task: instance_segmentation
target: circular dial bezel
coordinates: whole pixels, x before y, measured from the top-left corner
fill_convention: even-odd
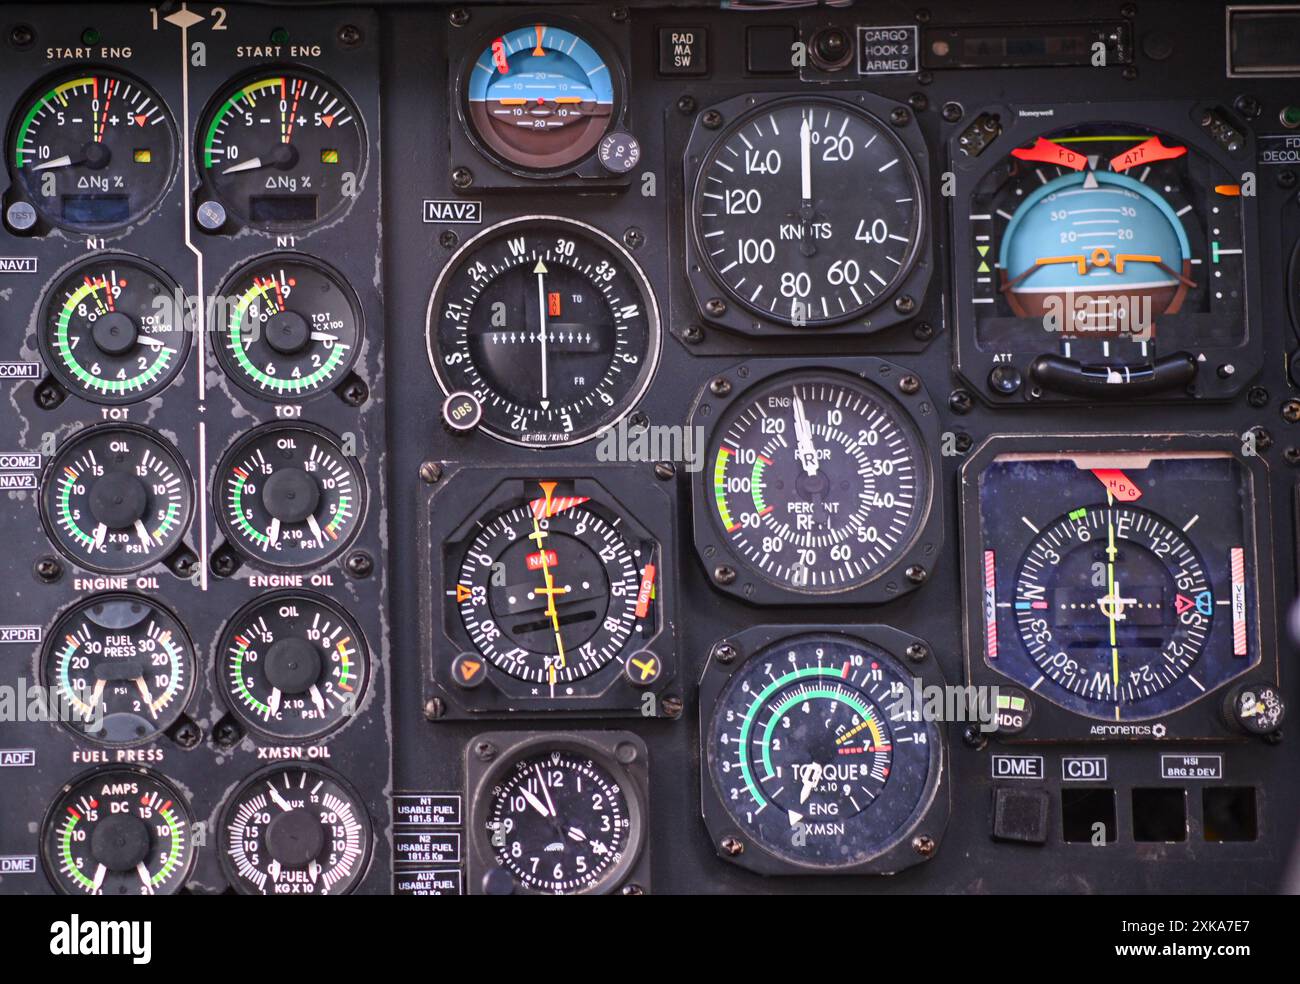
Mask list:
[[[276,594],[250,602],[233,615],[223,627],[214,650],[216,685],[230,711],[242,724],[259,734],[274,740],[287,742],[319,739],[345,727],[355,717],[355,711],[366,697],[372,671],[370,650],[358,624],[341,607],[322,595],[295,590]],[[271,705],[249,691],[246,683],[236,684],[236,660],[241,660],[257,641],[257,633],[248,630],[265,610],[291,602],[312,607],[318,619],[322,612],[332,620],[335,627],[329,637],[338,656],[350,662],[342,675],[355,680],[351,695],[343,696],[334,684],[339,677],[322,661],[321,673],[328,677],[328,691],[321,693],[322,703],[328,714],[319,725],[286,729],[270,719]],[[237,689],[244,689],[247,699],[238,696]],[[290,695],[304,701],[303,693]],[[265,676],[261,675],[258,682],[265,682]]]
[[[583,22],[563,17],[546,17],[544,25],[536,21],[520,21],[503,30],[496,29],[478,39],[471,57],[467,57],[457,80],[457,111],[463,131],[477,150],[503,170],[521,177],[546,178],[571,172],[593,156],[602,138],[617,128],[624,116],[627,86],[621,61],[606,41]],[[480,65],[492,65],[492,45],[527,31],[535,33],[538,26],[561,30],[575,38],[587,51],[609,74],[611,86],[611,104],[605,125],[595,134],[589,126],[576,146],[561,145],[561,149],[545,154],[529,154],[486,129],[475,118],[473,91],[477,89]],[[496,69],[492,68],[492,78],[496,77]]]
[[[221,531],[227,542],[243,557],[255,565],[278,570],[293,570],[325,565],[340,556],[355,539],[366,519],[368,494],[365,475],[358,460],[345,455],[337,438],[324,428],[301,421],[263,424],[240,436],[222,457],[217,468],[213,485],[214,506]],[[355,502],[351,502],[343,515],[350,525],[325,551],[303,550],[299,552],[308,555],[291,560],[283,559],[288,555],[277,554],[275,559],[255,548],[259,538],[271,541],[270,536],[259,529],[254,531],[256,538],[237,530],[227,511],[233,503],[232,476],[239,478],[235,471],[244,463],[249,448],[271,436],[283,433],[301,433],[325,446],[325,451],[347,475],[355,491]],[[309,529],[309,520],[305,518],[295,524],[282,523],[282,527]],[[255,493],[258,511],[266,512],[260,492]],[[247,475],[238,483],[241,493],[247,482]],[[329,523],[321,526],[323,534],[328,532]],[[310,518],[320,519],[313,510]],[[245,516],[243,522],[251,528]]]
[[[238,187],[245,182],[220,179],[217,166],[229,160],[228,156],[218,156],[214,142],[219,136],[217,129],[224,114],[232,110],[240,98],[257,100],[249,92],[267,91],[253,87],[279,80],[284,94],[288,98],[287,80],[302,81],[305,89],[295,93],[298,101],[282,100],[290,110],[305,97],[318,103],[324,116],[337,115],[324,112],[340,102],[348,118],[334,121],[341,125],[354,126],[358,159],[354,168],[348,172],[340,144],[332,148],[319,147],[320,155],[329,148],[339,154],[339,181],[346,172],[352,174],[358,194],[367,174],[369,151],[366,124],[355,102],[343,87],[310,68],[294,64],[272,64],[240,75],[221,86],[204,109],[196,136],[195,163],[205,191],[222,203],[229,215],[245,226],[266,232],[306,232],[323,226],[349,210],[356,197],[337,188],[327,204],[318,199],[315,217],[287,216],[256,217],[251,206],[253,195]],[[297,168],[303,160],[292,143],[293,127],[289,126],[289,140],[271,146],[292,146],[294,153],[283,167],[275,162],[265,165],[276,173],[293,171],[292,186],[279,189],[289,197],[299,196]],[[316,92],[307,92],[307,85],[319,86],[324,91],[318,102]],[[254,159],[240,155],[233,167]],[[326,185],[318,189],[318,195],[332,190]],[[314,167],[332,166],[319,159]],[[259,126],[268,118],[257,118]],[[333,128],[334,122],[325,127],[334,133]],[[261,161],[261,153],[253,156]]]
[[[166,778],[148,769],[118,766],[104,768],[84,773],[62,787],[45,814],[41,829],[41,856],[50,881],[59,893],[70,895],[79,894],[69,889],[67,880],[62,875],[62,868],[51,840],[57,833],[55,826],[61,807],[66,812],[76,801],[73,795],[88,789],[93,784],[100,787],[110,779],[120,777],[120,781],[138,784],[146,783],[153,787],[151,791],[166,797],[177,810],[181,820],[180,846],[184,856],[163,879],[169,895],[182,889],[194,865],[196,855],[195,842],[186,835],[194,823],[194,814],[185,796]],[[128,794],[133,798],[138,794],[133,791]],[[84,813],[87,804],[82,804]]]
[[[372,822],[364,802],[350,784],[335,772],[315,764],[305,765],[273,765],[259,771],[233,788],[220,811],[218,848],[222,866],[232,888],[241,894],[349,894],[367,876],[374,849],[375,836]],[[343,880],[345,886],[341,891],[322,893],[314,890],[318,882],[312,878],[309,883],[313,890],[305,892],[266,893],[261,886],[241,873],[239,860],[233,855],[236,824],[246,830],[247,817],[259,812],[254,805],[260,798],[265,800],[265,809],[276,805],[267,788],[271,784],[286,803],[291,803],[285,792],[298,798],[320,787],[308,783],[330,784],[329,794],[351,812],[361,843],[355,850],[355,862]],[[262,876],[263,884],[271,880],[258,864],[248,861],[246,867]],[[257,842],[261,852],[266,853],[265,829],[259,831]],[[330,808],[328,803],[311,804],[307,798],[306,802],[310,807]],[[240,813],[248,815],[241,820]]]
[[[85,720],[94,706],[86,698],[97,693],[71,689],[69,661],[91,641],[86,634],[76,630],[89,621],[102,632],[145,636],[169,657],[169,678],[164,690],[156,678],[105,679],[105,692],[116,683],[114,697],[134,699],[137,694],[147,700],[156,722],[146,733],[120,740],[112,740],[89,731],[79,723],[67,719],[60,722],[76,738],[107,747],[126,747],[145,743],[163,736],[185,712],[194,692],[199,671],[196,650],[179,618],[166,605],[142,595],[117,592],[92,596],[74,604],[58,615],[41,650],[40,678]],[[146,610],[136,621],[110,630],[88,618],[87,611],[106,605],[136,605]],[[104,656],[102,649],[98,659],[102,665],[117,656]],[[133,718],[144,718],[146,712],[142,710],[132,713]],[[106,696],[98,696],[95,704],[103,704]],[[145,621],[156,629],[151,632]]]
[[[713,416],[701,480],[712,539],[727,545],[728,552],[752,575],[775,588],[800,596],[832,599],[874,584],[905,561],[926,531],[935,490],[926,437],[904,405],[876,384],[843,369],[794,369],[776,372],[752,383]],[[903,532],[865,572],[851,578],[832,579],[832,584],[797,583],[793,562],[789,576],[764,570],[749,553],[759,548],[745,545],[746,526],[738,517],[723,514],[719,483],[726,483],[723,447],[732,447],[723,440],[728,434],[743,435],[766,420],[790,418],[790,427],[770,438],[760,434],[767,442],[786,442],[792,455],[797,445],[794,404],[771,415],[761,408],[759,401],[786,388],[802,387],[811,394],[811,387],[826,388],[838,395],[830,409],[853,409],[844,402],[850,393],[867,409],[888,422],[897,445],[910,451],[913,506],[906,516]],[[759,473],[773,466],[775,459],[737,441],[733,452],[724,457],[728,463],[741,452],[755,451],[750,471],[748,496],[756,508],[748,510],[764,524],[766,516],[775,514],[777,503],[765,501],[759,509],[753,484]],[[812,439],[827,449],[834,447],[849,455],[848,444],[822,434],[832,434],[852,442],[852,435],[827,422],[815,421],[806,409]],[[854,523],[859,530],[876,506],[851,512],[846,522],[827,535],[835,542],[817,545],[820,557],[827,546],[833,551],[844,547],[843,529]],[[803,481],[806,490],[786,497],[787,506],[796,504],[795,495],[802,497],[811,507],[814,488],[807,483],[817,481],[822,475],[808,476],[801,457],[795,464],[794,489]],[[851,555],[847,560],[834,560],[834,568],[809,567],[800,559],[804,571],[843,571],[846,563],[861,564],[863,559]],[[765,532],[774,537],[779,531],[765,524],[759,527],[757,536]],[[884,442],[890,435],[873,427],[869,433],[880,433]],[[815,397],[807,402],[827,402],[829,397]],[[869,492],[865,483],[856,496]],[[892,509],[887,515],[904,515]],[[860,460],[856,475],[865,466]],[[790,545],[782,534],[782,546]],[[811,583],[813,574],[805,575]]]
[[[719,132],[702,157],[698,167],[689,204],[690,212],[688,219],[698,261],[705,269],[709,279],[736,304],[753,316],[782,327],[813,331],[845,324],[868,315],[893,298],[915,269],[926,234],[928,216],[919,168],[909,149],[889,125],[859,104],[832,96],[790,96],[756,104],[738,116]],[[709,217],[707,196],[716,195],[710,182],[725,183],[724,179],[710,173],[730,142],[739,136],[747,154],[753,142],[770,136],[759,123],[792,106],[814,109],[824,108],[829,113],[844,113],[846,129],[851,116],[876,132],[867,147],[878,139],[885,139],[895,165],[886,162],[884,169],[900,168],[910,186],[911,207],[905,248],[899,257],[884,255],[893,266],[887,268],[892,275],[885,279],[871,267],[863,271],[866,261],[855,254],[842,255],[827,268],[826,287],[844,287],[836,293],[837,311],[827,302],[828,293],[820,294],[821,304],[816,306],[810,298],[801,320],[790,311],[778,315],[776,305],[788,299],[777,284],[760,283],[757,288],[773,299],[766,309],[758,301],[759,295],[744,283],[731,282],[726,275],[733,267],[751,268],[755,263],[742,263],[738,256],[721,268],[714,254],[719,252],[709,240],[720,235],[729,242],[726,222],[706,229],[704,220]],[[791,235],[789,248],[799,251],[798,242],[811,241],[812,217],[807,218],[797,209],[789,213],[801,222],[799,238]],[[792,169],[783,157],[779,170],[793,186],[801,183],[801,149]],[[854,283],[864,288],[856,294],[845,282],[851,261],[861,274]],[[857,234],[867,235],[865,242],[876,243],[872,228],[864,226],[851,232],[850,247],[858,243]],[[863,185],[856,185],[848,199],[858,200]],[[896,234],[885,225],[884,236],[886,241]],[[837,270],[840,283],[831,282],[831,270]],[[742,188],[734,190],[762,194],[757,188]],[[749,209],[748,194],[737,203]],[[808,271],[786,271],[796,278]],[[780,124],[774,124],[778,136],[782,136]],[[745,135],[746,127],[754,131],[751,138]],[[844,305],[846,293],[853,306]],[[725,171],[729,168],[724,160],[719,166]],[[824,214],[818,228],[827,225]],[[754,239],[757,248],[761,248],[762,239]],[[899,198],[890,204],[907,204]],[[809,297],[814,286],[810,276]],[[871,285],[864,278],[873,274]],[[723,198],[723,209],[731,205]],[[797,285],[792,280],[791,289],[797,291]],[[805,225],[809,231],[806,237],[803,231]],[[756,252],[755,264],[761,258]]]
[[[125,405],[139,402],[157,395],[173,382],[184,368],[191,346],[191,321],[183,306],[178,304],[180,288],[174,279],[159,267],[133,254],[113,253],[92,256],[76,262],[62,271],[45,292],[41,305],[38,335],[42,355],[50,372],[71,394],[93,403],[104,405]],[[116,313],[120,297],[112,298],[106,275],[122,268],[133,268],[160,285],[172,303],[168,304],[170,329],[162,334],[179,336],[175,347],[160,349],[171,354],[169,363],[154,357],[148,367],[125,381],[107,381],[82,365],[75,350],[80,347],[69,330],[74,318],[83,318],[75,310],[91,297],[101,309],[87,325],[92,335],[94,322]],[[100,351],[99,359],[127,359],[147,348],[136,341],[131,352],[116,354]],[[142,335],[141,325],[132,319],[134,329]],[[123,285],[120,278],[115,286],[121,291]],[[180,324],[176,325],[174,317],[179,312]],[[90,278],[93,271],[101,275],[96,279]],[[89,382],[77,381],[84,374]],[[144,379],[144,384],[127,385]],[[129,289],[133,286],[128,280],[124,286]],[[156,305],[159,294],[153,291]]]
[[[174,120],[167,105],[154,90],[131,75],[116,69],[92,64],[63,70],[48,77],[24,93],[10,122],[6,136],[6,158],[13,185],[50,226],[72,233],[111,234],[146,218],[159,206],[172,186],[178,169],[179,143]],[[161,127],[167,143],[163,149],[166,159],[159,164],[157,173],[162,175],[155,190],[133,209],[129,207],[125,216],[106,222],[84,222],[65,219],[42,204],[44,196],[34,194],[23,175],[27,167],[19,167],[16,159],[18,140],[28,132],[46,98],[64,87],[89,79],[97,82],[100,78],[119,83],[99,111],[110,112],[114,95],[128,96],[121,87],[133,88],[144,99],[131,107],[145,110],[132,116],[148,118],[150,127]],[[92,144],[104,144],[103,140],[94,140],[95,130],[101,138],[107,134],[108,118],[103,116],[99,124],[92,123]],[[131,154],[132,160],[120,162],[128,166],[136,164],[136,151],[149,151],[151,164],[153,147],[134,147]],[[100,174],[101,168],[92,168],[91,173]],[[131,122],[124,129],[131,130]]]
[[[638,524],[605,499],[568,488],[558,493],[554,481],[523,485],[525,496],[498,502],[474,525],[473,536],[457,543],[455,552],[448,557],[448,575],[456,581],[448,593],[454,604],[457,626],[479,655],[513,680],[566,690],[628,657],[657,637],[662,619],[659,596],[644,598],[645,615],[637,616],[647,565],[659,566],[660,544],[642,536]],[[528,637],[553,637],[542,647]],[[499,569],[507,584],[494,584]],[[516,563],[508,569],[503,559],[508,555]],[[580,639],[565,629],[576,625]]]
[[[300,403],[328,392],[345,379],[358,359],[364,340],[364,321],[356,296],[341,274],[325,263],[300,253],[278,252],[261,256],[241,265],[226,278],[218,295],[229,305],[223,313],[214,349],[225,375],[244,391],[262,400],[279,403]],[[253,295],[260,292],[267,302],[281,306],[277,314],[287,311],[296,314],[292,289],[287,299],[283,294],[284,281],[294,279],[287,269],[306,269],[333,288],[345,309],[334,318],[351,322],[344,330],[330,329],[341,337],[350,336],[351,340],[343,347],[332,345],[325,349],[330,354],[321,365],[305,376],[295,378],[269,374],[248,357],[248,344],[238,351],[236,335],[242,335],[246,313],[258,302]],[[264,326],[259,324],[254,343],[264,358],[288,360],[286,365],[301,361],[316,350],[309,336],[303,348],[290,352],[279,352],[267,343]],[[301,318],[308,329],[312,328],[311,319]]]
[[[519,888],[531,894],[556,894],[553,889],[521,879],[513,870],[498,863],[498,849],[492,842],[492,820],[497,814],[500,796],[507,784],[520,777],[529,765],[558,753],[592,763],[617,785],[627,809],[625,846],[618,861],[605,869],[597,879],[580,885],[577,891],[565,894],[603,894],[615,889],[628,876],[639,860],[645,839],[646,812],[641,786],[626,767],[622,765],[604,748],[575,734],[534,737],[512,748],[485,773],[475,792],[474,817],[480,821],[472,832],[487,863],[501,866],[514,877]]]
[[[434,285],[426,314],[426,344],[430,365],[444,395],[477,389],[475,396],[483,409],[479,430],[507,444],[529,448],[573,446],[596,438],[632,411],[647,393],[657,370],[661,352],[660,314],[654,291],[642,268],[620,243],[588,223],[553,215],[526,215],[502,221],[487,228],[462,245],[442,269]],[[572,236],[574,256],[579,252],[578,240],[587,239],[614,261],[610,280],[627,277],[640,296],[634,299],[617,298],[629,305],[635,300],[636,314],[622,316],[645,324],[644,354],[637,353],[639,365],[633,381],[620,397],[607,396],[598,401],[608,408],[592,424],[574,425],[572,430],[543,432],[540,440],[527,440],[519,435],[529,431],[489,421],[495,413],[526,415],[559,423],[566,415],[562,411],[581,402],[593,408],[604,388],[603,384],[583,391],[583,396],[561,406],[540,407],[540,403],[525,406],[487,382],[471,356],[456,352],[471,368],[474,376],[465,382],[453,381],[446,371],[440,338],[448,305],[447,291],[479,252],[499,241],[502,255],[512,252],[506,240],[516,229],[525,235],[538,227],[549,235]],[[527,277],[537,252],[535,248],[504,268],[494,268],[490,276],[485,264],[482,290],[470,286],[470,295],[449,303],[458,304],[468,299],[463,320],[468,335],[476,301],[491,284],[522,269]],[[598,291],[599,286],[575,266],[552,259],[558,268],[574,272]],[[607,380],[616,355],[612,355],[601,379]],[[543,261],[555,251],[549,245],[546,253],[537,257]],[[512,409],[497,411],[498,402]]]
[[[139,425],[122,423],[109,423],[90,426],[73,434],[52,457],[42,478],[40,496],[40,513],[47,536],[57,549],[76,564],[86,569],[108,574],[126,574],[146,569],[161,561],[182,544],[194,514],[195,494],[192,477],[185,461],[170,442],[159,433]],[[66,543],[56,511],[57,499],[52,500],[61,490],[61,486],[71,486],[77,479],[68,469],[75,460],[75,453],[87,443],[103,436],[123,432],[130,433],[153,445],[152,451],[163,451],[161,457],[171,469],[180,489],[180,515],[169,529],[167,539],[151,551],[143,561],[121,566],[113,566],[99,562],[76,552]],[[82,532],[78,539],[94,540]]]
[[[706,822],[713,833],[739,830],[762,854],[750,858],[748,850],[734,856],[737,862],[766,874],[896,871],[922,860],[907,840],[925,821],[927,834],[938,844],[948,804],[938,793],[945,769],[942,729],[915,704],[920,687],[942,683],[933,667],[912,668],[893,654],[921,640],[882,626],[865,626],[853,633],[836,626],[757,627],[734,637],[742,658],[725,666],[711,660],[706,666],[700,694],[702,779]],[[868,803],[865,787],[857,797],[843,787],[863,781],[857,769],[841,765],[824,781],[828,766],[812,761],[802,765],[797,776],[773,773],[759,776],[754,764],[753,739],[746,737],[745,752],[732,747],[741,737],[761,733],[768,763],[788,753],[785,743],[802,734],[801,728],[831,744],[837,757],[873,756],[868,776],[876,790]],[[854,710],[867,712],[840,722],[836,736],[819,735],[830,727],[827,714]],[[888,755],[874,744],[878,732],[889,740]],[[787,716],[808,711],[807,722],[790,724]],[[814,700],[828,703],[830,711],[809,710]],[[845,803],[852,813],[837,812]]]

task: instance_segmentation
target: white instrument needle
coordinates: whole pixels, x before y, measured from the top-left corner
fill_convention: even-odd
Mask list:
[[[541,364],[541,393],[540,406],[544,409],[549,408],[548,375],[548,342],[547,303],[544,277],[548,271],[543,261],[539,259],[533,271],[537,277],[539,312],[539,329]]]
[[[804,117],[800,130],[801,199],[805,203],[812,203],[811,155],[811,137],[808,119]]]
[[[253,170],[260,168],[264,165],[258,156],[250,159],[230,167],[223,170],[222,174],[229,174]]]

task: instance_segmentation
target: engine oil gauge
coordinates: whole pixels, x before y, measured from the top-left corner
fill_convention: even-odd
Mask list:
[[[247,557],[271,567],[304,567],[326,562],[344,548],[356,533],[364,507],[364,480],[354,459],[345,456],[338,439],[319,428],[303,424],[262,427],[247,434],[228,451],[218,470],[218,517],[225,536]]]
[[[193,511],[192,480],[180,455],[156,433],[134,425],[95,426],[78,434],[55,454],[45,474],[40,495],[41,513],[48,533],[58,549],[82,567],[107,573],[123,573],[140,570],[165,558],[180,545]]]

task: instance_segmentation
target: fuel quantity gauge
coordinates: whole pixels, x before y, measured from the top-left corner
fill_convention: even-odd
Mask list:
[[[171,182],[176,169],[176,135],[170,115],[157,94],[139,82],[117,71],[84,68],[42,83],[26,97],[11,125],[8,141],[9,165],[16,186],[49,224],[73,231],[96,233],[120,227],[140,218],[156,206]]]
[[[272,567],[305,567],[325,562],[343,549],[356,533],[364,506],[364,481],[354,460],[345,456],[337,439],[322,429],[305,425],[273,425],[253,430],[228,451],[218,470],[218,516],[224,535],[248,557]]]
[[[134,425],[95,426],[79,433],[54,456],[43,479],[40,499],[42,516],[48,533],[59,550],[81,566],[106,573],[124,573],[142,569],[167,557],[180,543],[192,516],[193,496],[190,475],[178,453],[156,433]]]
[[[365,873],[371,851],[372,829],[360,797],[342,780],[320,768],[274,767],[242,785],[234,794],[223,810],[220,831],[220,853],[237,891],[246,894],[279,895],[340,895],[352,890]]]
[[[340,276],[324,265],[293,253],[260,258],[235,272],[220,291],[224,307],[221,336],[216,352],[227,375],[245,390],[263,399],[279,402],[295,402],[330,388],[344,377],[356,359],[362,334],[358,304]]]
[[[191,835],[192,813],[182,794],[165,779],[145,769],[114,768],[88,774],[64,787],[45,818],[42,839],[43,861],[57,890],[68,895],[141,895],[174,894],[182,888],[195,859],[195,842]]]
[[[142,401],[162,391],[183,367],[190,345],[190,331],[176,283],[160,269],[136,257],[109,255],[79,263],[62,276],[47,295],[43,308],[41,342],[43,355],[54,376],[71,392],[95,403],[119,405]]]

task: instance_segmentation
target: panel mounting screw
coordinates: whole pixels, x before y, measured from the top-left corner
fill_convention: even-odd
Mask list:
[[[442,466],[438,463],[433,461],[426,461],[419,466],[419,476],[421,480],[427,484],[435,484],[441,479],[443,472]]]
[[[731,585],[736,579],[736,573],[734,569],[726,565],[719,565],[713,569],[713,578],[719,585],[726,586]]]
[[[696,324],[689,324],[682,331],[682,338],[687,344],[694,345],[698,344],[703,341],[704,336],[704,332],[702,327]]]
[[[9,35],[9,42],[16,48],[25,48],[31,45],[35,39],[35,31],[28,25],[22,23],[11,28]]]
[[[366,578],[372,573],[374,565],[371,557],[363,551],[357,551],[350,555],[345,562],[345,568],[350,576],[357,578]]]
[[[1256,386],[1250,388],[1247,394],[1247,403],[1253,408],[1261,408],[1267,405],[1269,398],[1269,393],[1264,387]]]
[[[962,739],[964,744],[968,747],[974,750],[982,750],[987,744],[987,738],[977,725],[969,723],[963,731]]]
[[[934,335],[934,327],[928,322],[920,322],[913,327],[913,335],[916,340],[925,342],[930,340]]]
[[[968,413],[973,407],[973,398],[971,393],[964,389],[956,389],[950,394],[949,401],[949,407],[952,412],[961,415]]]
[[[726,303],[720,298],[714,297],[708,299],[705,303],[704,310],[707,315],[713,318],[717,318],[722,316],[726,313],[727,307]]]
[[[682,95],[677,101],[676,105],[679,112],[686,115],[694,113],[697,107],[696,99],[689,95]]]
[[[492,761],[499,752],[495,745],[487,741],[479,741],[474,748],[474,752],[477,758],[484,762]]]
[[[640,229],[636,227],[630,227],[624,233],[622,238],[625,246],[632,250],[638,249],[645,243],[646,239],[644,232]]]
[[[191,721],[186,720],[176,728],[173,737],[176,743],[181,747],[187,749],[193,748],[198,745],[201,739],[201,732],[197,725]]]
[[[1300,420],[1300,400],[1294,399],[1289,399],[1282,404],[1281,413],[1284,419],[1289,423],[1295,423]]]
[[[459,236],[452,230],[444,230],[439,237],[439,245],[446,249],[454,249],[459,243]]]
[[[945,122],[952,123],[958,122],[965,113],[961,104],[955,101],[951,101],[944,104],[941,111],[942,118]]]
[[[899,106],[892,110],[890,114],[890,122],[897,127],[901,127],[906,125],[911,122],[912,116],[911,112],[905,107]]]
[[[626,8],[622,7],[616,7],[611,10],[610,15],[612,20],[618,23],[621,23],[626,21],[628,17],[628,12]]]
[[[735,645],[727,641],[721,641],[714,646],[711,655],[718,662],[724,665],[728,665],[735,661],[739,654]]]
[[[922,834],[913,838],[912,843],[912,847],[915,853],[922,857],[928,857],[932,856],[936,848],[936,843],[930,836]]]
[[[657,462],[654,468],[654,472],[657,479],[661,481],[669,481],[673,479],[676,473],[675,465],[669,461]]]
[[[723,119],[722,114],[716,110],[708,110],[701,116],[701,122],[703,126],[709,129],[717,129],[722,125]]]
[[[55,557],[45,557],[38,560],[34,566],[34,572],[39,579],[46,583],[53,583],[61,578],[63,571],[62,566]]]
[[[894,304],[895,310],[899,313],[905,315],[911,314],[915,308],[915,300],[909,295],[900,295],[895,299]]]
[[[744,853],[744,843],[738,838],[731,835],[726,835],[719,842],[719,849],[726,857],[736,857]]]
[[[684,708],[684,701],[679,695],[667,695],[660,701],[660,708],[664,717],[671,719],[676,719],[680,716]]]
[[[464,190],[469,188],[473,183],[473,174],[467,167],[461,166],[457,166],[451,173],[451,181],[454,187],[459,190]]]
[[[714,396],[723,397],[728,396],[732,390],[732,384],[727,378],[719,376],[710,381],[709,387],[710,391]]]
[[[356,25],[350,24],[345,24],[338,29],[337,36],[340,43],[346,47],[355,47],[361,43],[363,39],[363,33]]]
[[[462,7],[458,7],[452,9],[449,13],[449,23],[454,27],[460,28],[468,24],[470,20],[470,13],[468,9]]]
[[[920,565],[912,565],[907,568],[905,572],[906,578],[912,583],[918,585],[923,584],[927,579],[928,573],[924,567]]]
[[[442,717],[445,713],[445,704],[442,698],[434,697],[425,702],[423,709],[424,718],[428,721],[433,721]]]
[[[928,648],[924,645],[920,643],[913,643],[907,647],[905,654],[909,661],[916,663],[920,663],[925,661],[929,654]]]
[[[908,374],[901,377],[898,384],[900,391],[906,395],[914,395],[920,390],[921,384],[918,377],[912,374]]]
[[[620,894],[624,896],[640,896],[645,894],[645,890],[642,886],[634,884],[629,884],[624,886],[620,890]]]

